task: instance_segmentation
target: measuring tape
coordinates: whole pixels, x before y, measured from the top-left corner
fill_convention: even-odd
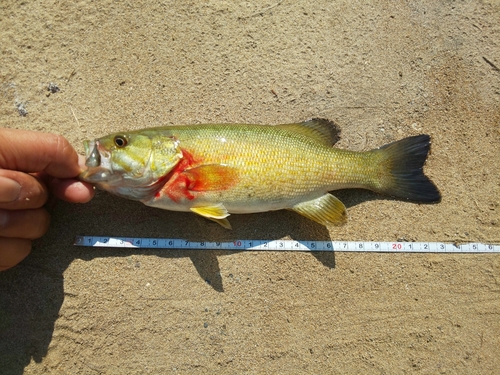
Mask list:
[[[259,251],[299,251],[303,252],[326,251],[353,252],[410,252],[419,253],[423,252],[438,253],[500,253],[500,244],[468,243],[457,244],[437,242],[388,242],[366,241],[306,241],[284,240],[238,240],[222,242],[192,241],[182,239],[122,237],[76,236],[74,246],[101,247],[125,248],[169,249],[184,250],[236,250]]]

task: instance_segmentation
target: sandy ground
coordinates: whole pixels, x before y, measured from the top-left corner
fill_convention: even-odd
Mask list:
[[[273,124],[295,122],[318,116],[334,120],[343,129],[339,147],[365,150],[408,136],[428,132],[434,141],[425,171],[442,191],[443,201],[436,205],[419,205],[380,197],[364,191],[342,191],[336,195],[347,204],[350,220],[346,226],[325,228],[289,211],[231,217],[233,232],[190,214],[163,211],[101,193],[85,206],[52,201],[53,224],[48,234],[35,243],[33,253],[16,268],[0,274],[0,374],[162,374],[249,373],[492,374],[500,372],[500,258],[496,255],[216,252],[88,249],[71,246],[75,234],[233,240],[237,238],[367,240],[393,241],[500,242],[500,142],[500,3],[496,1],[269,1],[79,1],[2,1],[0,5],[0,126],[61,133],[82,153],[82,141],[115,131],[162,125],[212,122]],[[50,82],[58,86],[59,92],[48,91]]]

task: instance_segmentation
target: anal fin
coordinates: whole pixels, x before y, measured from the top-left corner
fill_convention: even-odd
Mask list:
[[[339,199],[328,193],[313,200],[300,203],[290,208],[294,211],[320,224],[325,225],[331,224],[336,225],[341,225],[345,223],[347,219],[347,213],[344,204]]]
[[[232,229],[230,224],[226,217],[230,215],[222,203],[210,206],[192,207],[189,209],[193,212],[210,220],[216,222],[222,226],[227,229]]]

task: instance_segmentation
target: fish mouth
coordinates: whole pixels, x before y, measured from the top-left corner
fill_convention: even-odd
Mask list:
[[[85,140],[84,145],[86,161],[85,164],[88,168],[79,175],[79,178],[84,181],[95,184],[101,184],[105,183],[108,184],[120,179],[120,177],[115,174],[111,168],[109,159],[110,157],[109,153],[101,145],[98,140],[93,141]]]
[[[85,165],[88,167],[99,167],[101,164],[101,155],[100,155],[98,147],[99,145],[98,141],[93,141],[86,140],[84,143],[85,152],[86,156],[87,156]],[[92,146],[93,143],[93,148]]]

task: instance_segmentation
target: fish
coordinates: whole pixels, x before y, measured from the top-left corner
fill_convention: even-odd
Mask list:
[[[212,124],[174,125],[115,133],[93,140],[84,141],[87,169],[80,174],[79,178],[115,195],[141,202],[148,206],[175,211],[192,212],[230,229],[229,214],[246,214],[286,209],[294,211],[322,225],[342,225],[348,220],[345,205],[330,192],[341,189],[360,188],[418,203],[438,203],[442,196],[435,185],[422,171],[430,149],[430,136],[425,134],[409,137],[369,151],[359,152],[332,147],[341,134],[339,129],[331,120],[315,118],[301,123],[274,125],[242,124]]]

